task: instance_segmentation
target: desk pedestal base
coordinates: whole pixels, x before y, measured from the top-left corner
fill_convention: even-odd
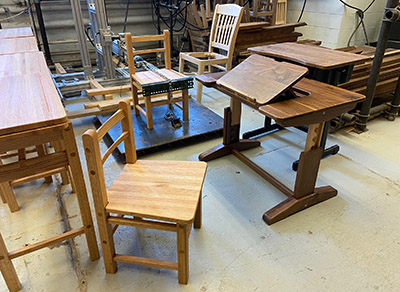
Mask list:
[[[199,155],[199,160],[204,161],[209,161],[227,155],[232,154],[283,193],[288,197],[286,200],[264,213],[263,220],[269,225],[277,222],[291,215],[318,203],[324,201],[337,195],[337,190],[329,186],[317,188],[315,187],[320,161],[323,151],[320,143],[324,127],[324,123],[315,124],[309,125],[309,130],[307,134],[306,146],[300,157],[294,190],[290,189],[277,179],[241,153],[240,151],[249,149],[260,146],[260,142],[255,140],[245,139],[239,139],[240,125],[240,118],[234,121],[233,117],[240,111],[240,107],[233,107],[237,111],[233,113],[230,108],[226,108],[224,114],[224,130],[223,143],[212,148],[204,152]]]

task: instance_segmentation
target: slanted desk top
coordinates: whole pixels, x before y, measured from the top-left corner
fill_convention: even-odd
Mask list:
[[[0,123],[0,135],[3,135],[36,128],[54,125],[68,121],[67,117],[59,96],[49,75],[29,74],[24,75],[0,78],[0,102],[1,106]]]
[[[38,51],[38,50],[35,37],[24,37],[22,38],[4,38],[0,39],[0,55],[9,54],[21,53],[28,52],[33,52]]]
[[[11,76],[18,76],[26,74],[40,74],[45,75],[49,74],[49,70],[46,64],[44,56],[42,52],[25,52],[27,53],[22,53],[6,55],[0,55],[0,77]]]
[[[351,53],[334,50],[318,46],[313,46],[290,42],[282,43],[247,48],[250,52],[266,56],[278,58],[290,61],[304,66],[327,70],[340,67],[362,63],[363,63],[369,59],[367,56],[359,55]]]
[[[17,28],[14,28],[0,29],[0,38],[11,38],[28,37],[32,37],[33,35],[32,31],[30,27],[21,27]]]
[[[217,84],[243,96],[243,97],[256,104],[261,105],[271,102],[277,98],[305,75],[307,74],[308,70],[307,68],[284,62],[278,62],[272,59],[258,55],[252,55],[218,80]]]

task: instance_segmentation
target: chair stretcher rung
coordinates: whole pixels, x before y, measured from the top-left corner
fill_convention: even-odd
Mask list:
[[[113,259],[118,262],[148,266],[153,267],[163,268],[167,269],[178,270],[178,263],[159,260],[140,257],[123,255],[116,254]]]

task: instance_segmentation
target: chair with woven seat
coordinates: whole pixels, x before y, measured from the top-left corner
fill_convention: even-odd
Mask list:
[[[106,273],[115,273],[117,269],[116,262],[120,262],[178,270],[178,279],[180,284],[186,284],[188,280],[188,268],[189,264],[188,241],[192,225],[196,228],[201,228],[201,193],[207,165],[203,162],[183,161],[169,161],[137,160],[134,138],[131,111],[128,101],[124,100],[119,103],[119,109],[113,116],[96,131],[92,129],[87,131],[83,136],[83,140],[92,192],[94,202]],[[114,244],[113,231],[117,225],[123,225],[177,232],[177,262],[170,262],[140,257],[116,254]],[[103,168],[103,164],[117,146],[124,141],[126,165],[107,191],[106,188]],[[120,121],[122,128],[122,134],[101,157],[99,142],[106,133]]]
[[[224,4],[222,5],[216,5],[213,18],[210,35],[208,52],[196,52],[180,53],[179,72],[183,74],[185,61],[196,65],[198,69],[197,74],[201,75],[205,73],[206,66],[210,72],[212,67],[225,71],[229,71],[232,66],[233,53],[237,35],[243,12],[243,8],[235,4]],[[202,84],[198,83],[197,86],[197,101],[201,103],[202,93]]]
[[[180,88],[181,96],[177,97],[173,96],[172,92],[165,94],[163,99],[152,102],[152,97],[157,96],[159,99],[159,95],[147,95],[142,89],[148,86],[152,86],[154,87],[161,83],[166,84],[166,77],[170,80],[178,80],[187,77],[171,69],[170,43],[169,30],[164,30],[162,35],[134,36],[132,37],[130,32],[125,34],[127,54],[134,108],[135,115],[142,113],[146,120],[148,129],[153,129],[153,124],[152,107],[167,104],[172,110],[172,105],[175,105],[183,111],[183,121],[189,121],[189,101],[188,88]],[[134,56],[148,54],[154,54],[156,53],[164,53],[164,59],[165,67],[166,68],[141,72],[136,72],[134,58]],[[155,42],[155,41],[164,43],[162,48],[156,48],[140,50],[133,50],[132,43],[142,43]],[[139,104],[138,91],[142,91],[145,102],[145,110]]]

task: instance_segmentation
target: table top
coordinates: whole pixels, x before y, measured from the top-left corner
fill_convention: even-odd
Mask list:
[[[36,43],[36,39],[33,37],[24,37],[22,38],[4,38],[0,39],[0,55],[19,53],[30,52],[38,51],[38,48]]]
[[[284,62],[279,62],[269,58],[258,55],[252,55],[218,80],[216,84],[239,94],[243,97],[256,104],[261,105],[272,102],[299,80],[308,72],[308,68]]]
[[[66,122],[67,118],[66,114],[57,91],[49,74],[45,75],[39,74],[26,74],[18,76],[8,76],[0,78],[0,102],[1,106],[0,121],[0,135],[4,135],[21,131],[34,129]]]
[[[44,56],[42,52],[25,52],[27,53],[22,53],[6,55],[0,55],[0,77],[11,76],[18,76],[26,74],[34,74],[38,73],[43,74],[49,74],[49,70],[46,64]]]
[[[12,28],[0,29],[0,38],[12,38],[25,37],[29,37],[33,36],[33,33],[31,28],[29,27],[20,27],[18,28]]]
[[[288,42],[284,43],[280,43],[247,48],[250,52],[266,56],[278,58],[290,61],[305,66],[324,70],[328,70],[345,66],[363,63],[369,59],[367,56],[335,50],[318,46],[301,44],[293,42]]]
[[[306,125],[323,122],[331,119],[354,108],[357,103],[365,100],[365,96],[351,91],[346,90],[324,83],[309,79],[304,78],[293,86],[293,91],[297,97],[266,105],[260,106],[259,112],[271,118],[284,127]]]

